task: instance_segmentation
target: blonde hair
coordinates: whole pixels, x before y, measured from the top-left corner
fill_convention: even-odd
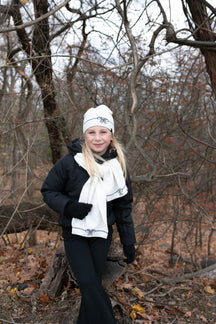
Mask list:
[[[99,160],[104,162],[105,160],[100,156],[96,154],[93,154],[92,150],[89,148],[85,141],[83,142],[82,149],[83,156],[85,163],[86,169],[91,178],[93,178],[95,171],[97,171],[99,172],[95,158]],[[112,141],[111,141],[110,145],[110,149],[115,149],[117,153],[117,157],[123,171],[123,173],[125,178],[125,180],[127,175],[126,166],[126,161],[124,153],[124,150],[122,146],[113,135]]]

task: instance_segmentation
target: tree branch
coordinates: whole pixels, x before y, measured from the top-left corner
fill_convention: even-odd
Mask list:
[[[67,4],[71,0],[66,0],[61,4],[47,13],[34,20],[30,22],[25,23],[17,26],[9,27],[11,28],[0,29],[0,33],[4,33],[14,31],[20,30],[25,28],[36,24],[42,21],[55,13]],[[8,12],[11,16],[12,14],[12,9],[9,11]]]
[[[169,43],[174,43],[180,45],[184,45],[196,48],[205,49],[211,51],[216,51],[216,42],[206,41],[195,41],[187,39],[183,39],[177,38],[174,30],[173,28],[173,33],[171,33],[171,28],[169,28],[170,26],[165,29],[167,29],[166,40]]]

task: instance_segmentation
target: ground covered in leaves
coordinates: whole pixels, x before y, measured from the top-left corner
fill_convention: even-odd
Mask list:
[[[139,247],[136,260],[133,264],[128,266],[119,279],[106,288],[111,298],[118,323],[146,323],[150,324],[157,323],[216,323],[216,273],[212,272],[187,278],[184,274],[194,272],[193,266],[189,260],[182,259],[177,252],[174,264],[171,267],[170,260],[169,245],[170,239],[163,238],[157,242]],[[50,233],[43,231],[38,231],[38,244],[33,247],[26,246],[25,233],[15,236],[10,235],[9,239],[10,243],[6,245],[2,242],[0,246],[0,323],[59,324],[72,324],[78,312],[80,299],[79,289],[70,282],[66,282],[63,290],[58,298],[52,299],[38,290],[48,270],[50,260],[61,239],[58,233]],[[180,276],[182,280],[175,280]]]

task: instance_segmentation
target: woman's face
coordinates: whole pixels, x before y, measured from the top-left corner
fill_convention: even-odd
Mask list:
[[[86,143],[91,150],[99,155],[103,155],[107,150],[109,146],[113,136],[111,131],[105,127],[98,126],[94,126],[87,129],[85,133],[85,137]]]

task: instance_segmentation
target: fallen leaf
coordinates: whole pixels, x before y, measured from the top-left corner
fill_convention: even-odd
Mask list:
[[[210,287],[212,286],[207,286],[204,288],[205,292],[206,292],[210,294],[215,294],[215,290]]]
[[[207,323],[209,321],[202,315],[201,314],[200,318],[203,322]]]
[[[133,310],[136,312],[145,313],[145,309],[139,304],[135,305],[132,307],[132,311]]]
[[[136,312],[135,310],[132,310],[130,314],[130,318],[134,321],[136,318],[137,317]]]
[[[187,294],[187,298],[191,298],[192,296],[192,292],[190,290]]]
[[[50,300],[48,296],[47,296],[41,289],[40,296],[39,298],[41,303],[48,303]]]
[[[150,315],[148,315],[144,313],[137,312],[138,315],[144,319],[150,321],[150,323],[154,320],[154,316]]]
[[[27,294],[31,294],[35,289],[36,288],[32,285],[28,286],[28,287],[24,289],[24,293]]]
[[[132,283],[124,283],[120,286],[124,289],[132,289],[133,286]]]
[[[136,304],[138,305],[134,305],[132,308],[132,312],[131,310],[130,316],[132,320],[135,320],[137,316],[138,313],[139,315],[145,313],[145,309],[139,304]]]
[[[190,317],[192,316],[192,312],[189,311],[185,313],[185,317],[189,318]]]
[[[134,291],[133,289],[133,293],[137,295],[141,298],[143,298],[143,294],[137,287]]]
[[[14,289],[13,287],[10,291],[11,294],[15,293],[17,290],[16,286]]]
[[[22,283],[26,282],[31,281],[32,278],[30,274],[28,273],[26,274],[22,274],[22,276],[20,278],[19,282]]]
[[[168,313],[173,315],[177,315],[178,313],[182,314],[183,312],[179,309],[177,307],[171,306],[170,307],[166,307]]]
[[[9,257],[10,256],[5,256],[3,255],[1,256],[0,257],[0,263],[5,263],[5,259],[6,261]]]
[[[15,284],[17,283],[18,279],[16,275],[10,274],[8,276],[8,281],[9,279],[10,283]]]

